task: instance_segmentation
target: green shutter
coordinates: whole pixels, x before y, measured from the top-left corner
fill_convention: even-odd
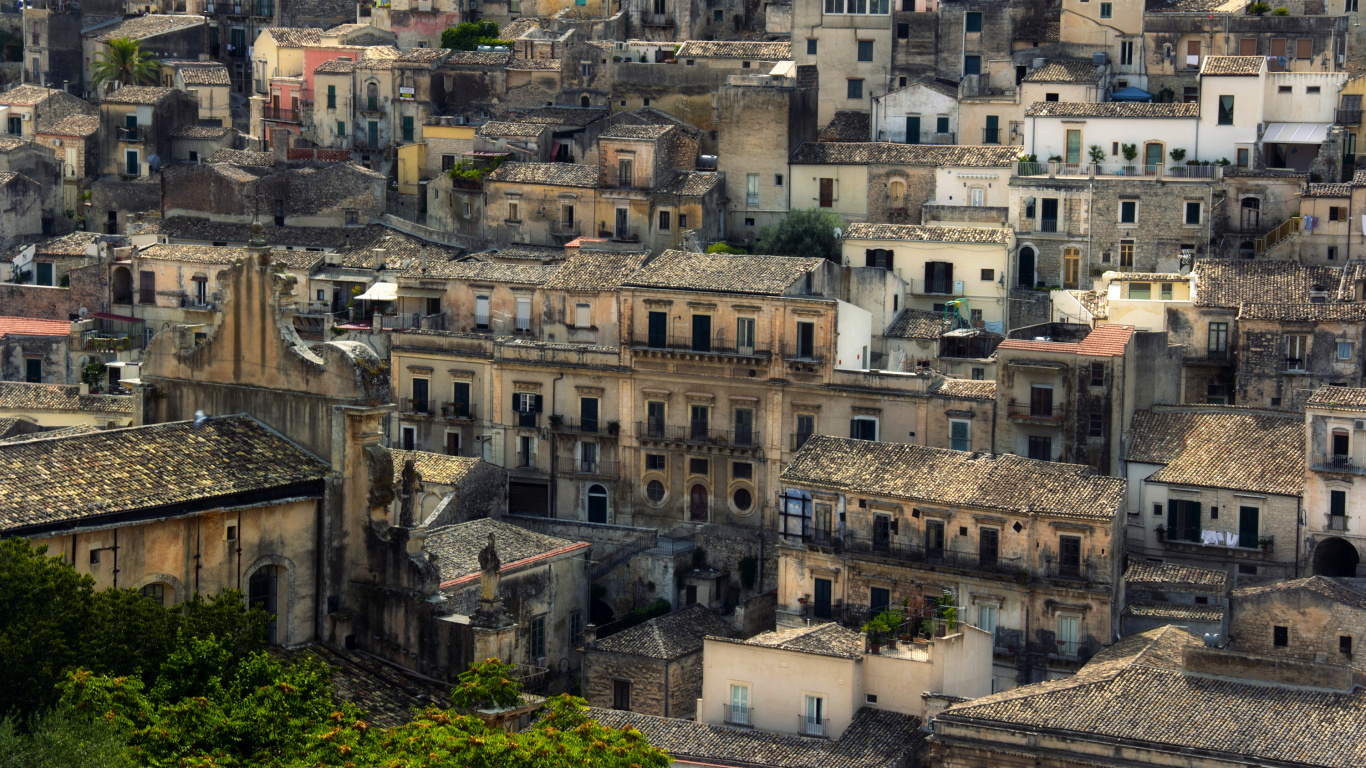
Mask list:
[[[1181,502],[1169,499],[1167,507],[1167,531],[1170,538],[1176,538],[1178,533],[1178,506]]]
[[[1330,514],[1336,516],[1341,516],[1345,515],[1346,499],[1346,492],[1342,491],[1332,491],[1330,494],[1331,503]]]

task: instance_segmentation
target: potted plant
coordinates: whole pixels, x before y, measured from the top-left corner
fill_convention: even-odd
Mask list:
[[[1172,161],[1172,167],[1169,169],[1172,175],[1179,176],[1185,176],[1183,164],[1187,153],[1184,148],[1175,148],[1169,151],[1169,155]]]
[[[1138,149],[1136,144],[1121,144],[1121,151],[1127,163],[1124,169],[1124,175],[1135,175],[1135,168],[1132,164],[1138,154]]]
[[[1159,542],[1165,541],[1166,530],[1165,525],[1160,524],[1155,527],[1154,531],[1156,535]]]
[[[617,435],[620,430],[620,423],[617,421],[608,421],[607,427],[609,434],[613,435]]]
[[[1268,553],[1274,548],[1274,537],[1270,536],[1264,536],[1259,538],[1258,543],[1262,552]]]
[[[550,427],[554,430],[558,430],[563,422],[563,416],[558,414],[552,414],[549,418]]]
[[[1091,162],[1098,165],[1104,162],[1105,156],[1104,149],[1099,145],[1094,144],[1089,146],[1089,154]]]
[[[454,406],[450,403],[443,403],[442,407],[442,416],[448,418],[450,417]]]

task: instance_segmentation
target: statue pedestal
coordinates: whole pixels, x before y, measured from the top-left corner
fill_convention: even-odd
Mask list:
[[[503,608],[501,600],[480,599],[480,609],[470,618],[470,626],[474,636],[474,661],[478,662],[493,658],[508,663],[516,663],[513,659],[516,635],[516,624],[511,615]]]

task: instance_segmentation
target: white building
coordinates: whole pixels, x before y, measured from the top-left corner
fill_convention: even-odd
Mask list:
[[[957,85],[948,81],[932,78],[911,84],[872,99],[872,115],[875,141],[906,143],[979,143],[978,137],[959,137]],[[999,143],[984,141],[980,143]]]

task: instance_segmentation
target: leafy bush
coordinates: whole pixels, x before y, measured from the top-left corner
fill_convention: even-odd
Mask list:
[[[1274,10],[1271,15],[1283,17],[1292,15],[1289,9],[1282,7]]]
[[[444,30],[441,37],[441,47],[454,50],[471,51],[482,45],[499,46],[511,46],[511,41],[498,39],[499,30],[497,24],[491,21],[483,21],[469,22]]]
[[[1248,7],[1248,13],[1251,15],[1261,16],[1271,11],[1271,6],[1265,2],[1256,2]]]
[[[719,242],[714,244],[706,249],[706,253],[717,253],[739,255],[744,255],[748,253],[746,249],[729,245],[723,242]]]
[[[815,209],[792,210],[777,226],[760,229],[755,251],[767,255],[819,256],[839,264],[842,260],[841,244],[834,231],[844,227],[844,221],[839,215],[832,212]]]

